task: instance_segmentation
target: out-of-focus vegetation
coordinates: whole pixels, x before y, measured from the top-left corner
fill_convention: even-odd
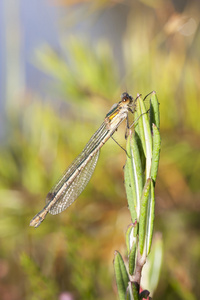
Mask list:
[[[133,1],[128,4],[129,11],[122,43],[124,73],[120,73],[118,63],[114,58],[109,42],[105,40],[92,44],[75,36],[70,39],[61,39],[62,53],[58,54],[49,46],[45,45],[36,51],[35,63],[44,72],[56,80],[48,87],[55,102],[43,101],[41,96],[25,95],[13,112],[11,105],[7,112],[6,129],[6,138],[1,142],[0,155],[0,290],[2,299],[64,299],[67,295],[74,299],[116,299],[112,260],[115,249],[125,251],[124,233],[130,221],[123,183],[123,167],[126,158],[124,152],[111,140],[103,147],[97,167],[92,179],[86,189],[73,206],[58,216],[49,215],[38,229],[29,228],[29,221],[43,206],[46,194],[55,182],[59,175],[82,149],[88,140],[101,123],[112,104],[119,101],[120,94],[126,89],[135,97],[137,93],[146,94],[153,90],[157,92],[160,103],[162,146],[156,193],[156,221],[155,231],[159,231],[163,234],[164,255],[160,281],[153,299],[200,299],[199,283],[200,275],[199,205],[200,155],[199,146],[200,125],[199,120],[200,102],[199,97],[200,93],[199,44],[200,34],[198,22],[200,15],[199,1],[185,1],[185,5],[178,11],[171,1]],[[124,145],[124,130],[123,125],[115,135],[118,142]],[[58,101],[61,97],[64,101]]]

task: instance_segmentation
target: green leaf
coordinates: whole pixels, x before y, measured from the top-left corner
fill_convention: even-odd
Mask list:
[[[137,130],[138,135],[141,141],[142,146],[146,159],[146,179],[150,177],[151,162],[152,156],[152,140],[150,126],[148,118],[147,110],[144,103],[143,99],[140,97],[138,97],[137,102],[137,107],[136,112],[137,110],[137,114],[138,122],[137,120],[139,130]]]
[[[147,286],[144,288],[147,288],[152,294],[156,290],[158,283],[161,270],[162,261],[163,257],[163,246],[162,237],[160,233],[157,233],[153,242],[152,248],[150,253],[148,257],[148,269],[146,270],[147,278]]]
[[[151,173],[151,177],[153,180],[155,186],[155,183],[157,176],[159,162],[160,154],[160,150],[161,142],[160,133],[158,129],[155,124],[152,125],[153,131],[153,147],[152,158]]]
[[[126,235],[126,241],[128,252],[129,272],[129,274],[133,274],[135,268],[135,264],[136,250],[137,244],[138,224],[136,220],[134,224],[130,224],[127,230]]]
[[[160,120],[159,109],[159,105],[157,97],[155,91],[153,91],[151,99],[150,112],[150,124],[155,124],[157,128],[160,128]]]
[[[146,246],[147,251],[147,255],[149,254],[151,247],[153,232],[154,219],[155,211],[155,200],[154,185],[152,180],[151,179],[150,191],[148,200],[147,217],[147,223],[146,234],[146,238],[147,248]]]
[[[137,283],[135,282],[129,282],[129,289],[128,287],[129,294],[129,298],[132,300],[139,300],[139,287]]]
[[[130,252],[130,248],[131,249],[133,244],[136,240],[137,235],[138,231],[138,224],[136,220],[135,222],[129,225],[126,233],[126,242],[128,253]]]
[[[120,300],[124,300],[126,299],[126,295],[129,279],[129,277],[123,260],[121,254],[117,251],[115,251],[114,266],[116,279],[118,291],[119,297]]]
[[[147,209],[149,196],[151,183],[151,179],[149,178],[146,182],[143,192],[143,194],[141,200],[141,207],[139,225],[139,245],[140,253],[142,254],[144,250],[145,239],[146,235],[146,231],[147,215]]]
[[[137,219],[139,219],[140,205],[140,200],[142,193],[143,182],[143,178],[141,162],[139,154],[139,152],[135,136],[133,136],[131,130],[130,132],[127,141],[127,159],[124,172],[125,180],[125,185],[128,202],[132,220],[133,223]]]
[[[132,245],[128,258],[129,266],[129,274],[132,275],[134,273],[135,267],[136,249],[137,250],[136,246],[137,246],[136,240],[135,240]]]
[[[138,102],[139,102],[139,96],[136,101],[136,110],[134,116],[134,125],[135,135],[137,139],[137,143],[139,147],[140,157],[142,153],[146,158],[146,155],[145,139],[143,127],[141,116],[142,115],[141,108]]]

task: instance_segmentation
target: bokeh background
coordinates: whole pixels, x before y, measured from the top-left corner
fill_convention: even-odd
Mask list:
[[[80,197],[68,210],[57,216],[49,215],[38,229],[29,228],[30,219],[43,207],[45,196],[60,175],[82,149],[100,124],[113,103],[118,102],[122,92],[126,90],[135,97],[139,93],[145,95],[155,89],[160,103],[162,147],[156,192],[155,236],[162,236],[163,250],[163,259],[159,282],[153,299],[200,299],[200,293],[200,214],[200,123],[199,119],[200,107],[200,32],[199,28],[200,12],[200,2],[193,0],[108,1],[28,0],[1,0],[0,5],[0,196],[0,300],[37,299],[58,299],[62,300],[85,299],[117,299],[113,267],[114,250],[118,250],[126,257],[125,232],[131,220],[127,205],[123,179],[123,167],[126,159],[125,154],[111,139],[102,149],[98,164],[90,183]],[[121,145],[125,146],[124,127],[122,126],[114,136]]]

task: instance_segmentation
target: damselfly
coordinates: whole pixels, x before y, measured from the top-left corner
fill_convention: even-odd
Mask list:
[[[44,208],[30,221],[30,226],[38,227],[44,219],[49,212],[54,215],[60,213],[72,204],[85,188],[91,177],[93,173],[98,160],[99,152],[101,148],[105,143],[114,133],[120,125],[122,121],[126,119],[127,123],[127,127],[129,127],[128,120],[128,112],[134,112],[134,99],[126,92],[121,95],[121,101],[113,106],[106,116],[103,123],[90,139],[83,150],[80,154],[72,163],[65,172],[63,176],[46,196],[46,204]]]

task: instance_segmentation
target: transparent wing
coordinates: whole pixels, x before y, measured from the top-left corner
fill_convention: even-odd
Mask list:
[[[101,142],[107,134],[108,130],[105,123],[102,123],[102,124],[99,128],[94,134],[86,145],[82,152],[81,152],[67,169],[60,179],[51,190],[49,194],[47,195],[46,199],[46,203],[50,202],[63,186],[70,178],[73,174],[84,162],[96,148]]]
[[[81,171],[70,185],[65,188],[59,198],[49,211],[49,213],[53,214],[54,215],[60,213],[72,204],[85,188],[89,181],[93,173],[97,163],[99,154],[99,150],[91,159],[88,163]]]

